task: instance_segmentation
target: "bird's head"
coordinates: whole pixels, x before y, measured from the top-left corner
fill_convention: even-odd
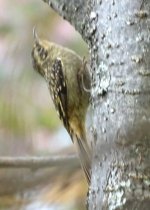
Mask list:
[[[32,60],[33,68],[37,71],[43,76],[45,77],[45,75],[46,71],[45,73],[46,66],[44,66],[49,55],[48,56],[48,51],[49,45],[48,41],[40,39],[37,34],[35,28],[35,26],[33,30],[34,43],[32,51]]]

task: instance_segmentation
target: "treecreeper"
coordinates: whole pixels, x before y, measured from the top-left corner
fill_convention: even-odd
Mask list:
[[[63,123],[77,149],[83,171],[84,171],[88,184],[90,184],[91,174],[91,149],[88,144],[86,134],[85,123],[88,106],[89,106],[90,92],[91,81],[89,71],[85,61],[78,55],[73,51],[69,49],[48,41],[39,38],[36,33],[34,28],[33,35],[34,33],[34,43],[32,51],[32,58],[33,68],[45,78],[47,84],[54,104],[59,117]]]

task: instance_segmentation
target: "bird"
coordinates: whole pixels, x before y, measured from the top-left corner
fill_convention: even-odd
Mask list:
[[[88,184],[90,184],[91,178],[91,149],[87,141],[85,125],[86,120],[86,116],[90,101],[90,94],[91,82],[90,74],[85,60],[81,58],[78,54],[71,50],[55,43],[49,41],[45,39],[40,39],[37,34],[34,27],[33,32],[34,41],[33,48],[31,54],[33,67],[45,80],[48,86],[49,91],[57,113],[59,117],[70,136],[73,142],[76,146],[78,154],[81,164],[83,170]]]

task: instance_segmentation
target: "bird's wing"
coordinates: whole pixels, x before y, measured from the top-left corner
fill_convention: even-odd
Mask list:
[[[54,61],[50,70],[49,87],[52,99],[54,103],[55,107],[60,119],[63,121],[64,125],[68,131],[69,126],[68,117],[68,105],[67,103],[68,99],[67,90],[67,86],[63,69],[63,65],[61,60],[60,58],[56,58]]]

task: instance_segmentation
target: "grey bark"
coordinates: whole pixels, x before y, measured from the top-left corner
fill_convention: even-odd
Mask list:
[[[65,0],[57,1],[51,0],[49,5],[53,7],[57,12],[70,22],[81,34],[83,38],[88,44],[91,57],[92,85],[91,95],[93,111],[93,126],[91,130],[93,131],[93,153],[92,176],[91,184],[88,195],[88,203],[87,208],[90,210],[99,210],[103,209],[116,210],[120,209],[141,210],[148,210],[150,205],[150,0],[100,0],[94,1],[78,0],[70,1]]]

